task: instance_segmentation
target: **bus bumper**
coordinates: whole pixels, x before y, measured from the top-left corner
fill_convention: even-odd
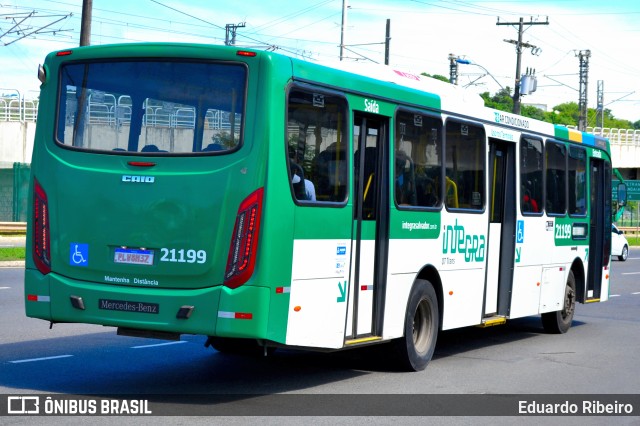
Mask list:
[[[212,336],[256,338],[265,338],[269,311],[269,292],[267,288],[247,286],[234,290],[219,286],[197,289],[171,289],[128,287],[106,284],[98,284],[70,279],[53,273],[44,276],[36,270],[26,269],[25,274],[25,299],[27,316],[58,322],[86,323],[134,329],[153,330],[183,334],[198,334]],[[189,313],[188,317],[184,316],[185,308]]]

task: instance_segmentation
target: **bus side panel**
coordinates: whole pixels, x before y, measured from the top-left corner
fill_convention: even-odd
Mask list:
[[[253,338],[262,339],[267,338],[267,328],[269,312],[269,295],[270,289],[265,287],[249,286],[244,286],[233,290],[226,287],[222,287],[219,306],[217,313],[214,308],[212,311],[217,314],[216,336],[225,337],[248,338]]]
[[[349,263],[351,248],[350,240],[294,240],[294,247],[290,301],[286,343],[289,345],[315,347],[342,348],[344,341],[346,313],[349,294],[347,295]]]
[[[430,213],[420,212],[418,217],[414,212],[401,212],[403,218],[409,222],[433,224],[435,230],[414,229],[410,230],[402,228],[403,221],[392,222],[391,232],[403,238],[390,239],[389,248],[388,279],[386,297],[383,336],[386,340],[404,336],[404,325],[406,309],[410,291],[417,275],[425,265],[430,264],[438,266],[441,262],[442,242],[438,240],[440,213]],[[414,239],[417,234],[424,238]]]
[[[553,312],[561,310],[563,306],[565,292],[567,268],[555,266],[557,267],[543,268],[542,281],[540,299],[540,313]]]
[[[511,309],[509,318],[516,318],[534,315],[538,315],[541,289],[542,266],[538,265],[526,266],[517,267],[514,272],[514,283],[511,304]]]
[[[454,271],[453,270],[441,272],[443,291],[443,310],[442,329],[444,330],[474,325],[481,323],[482,315],[482,305],[484,289],[485,269],[466,269]]]
[[[553,233],[547,223],[549,218],[542,216],[518,216],[519,227],[517,232],[521,235],[516,236],[515,263],[510,311],[509,318],[515,318],[538,314],[539,312],[542,272],[542,266],[549,263],[548,250],[540,250],[540,247],[548,247],[552,242]]]
[[[49,275],[43,275],[36,270],[27,268],[25,271],[25,287],[24,285],[26,315],[29,317],[51,320],[50,284]]]
[[[412,285],[415,280],[415,274],[389,274],[388,278],[386,296],[383,335],[384,340],[402,337],[404,334],[404,323],[409,294],[411,290]],[[390,252],[393,252],[393,243],[390,246]]]

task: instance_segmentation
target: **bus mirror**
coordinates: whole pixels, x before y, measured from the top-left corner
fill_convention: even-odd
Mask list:
[[[625,206],[627,201],[627,188],[626,184],[622,183],[619,183],[617,189],[617,194],[618,205],[621,206]]]

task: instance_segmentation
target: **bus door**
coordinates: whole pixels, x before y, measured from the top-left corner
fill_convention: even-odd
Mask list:
[[[590,172],[590,206],[589,247],[587,285],[587,294],[578,294],[578,301],[583,302],[589,300],[597,300],[601,298],[602,268],[609,264],[611,248],[611,197],[607,195],[611,185],[611,169],[610,164],[602,160],[592,158]]]
[[[349,308],[345,333],[347,341],[370,336],[380,336],[382,331],[382,320],[386,282],[388,239],[388,185],[384,184],[388,181],[388,118],[355,112],[353,128],[354,154],[354,205],[351,270]]]
[[[488,202],[489,216],[489,230],[487,248],[487,264],[484,312],[485,317],[496,315],[508,315],[512,285],[515,254],[516,225],[515,160],[515,145],[494,139],[489,139],[490,144],[489,167],[489,186],[490,190]]]

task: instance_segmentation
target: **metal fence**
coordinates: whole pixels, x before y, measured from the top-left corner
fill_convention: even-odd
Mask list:
[[[27,214],[29,178],[31,169],[30,165],[22,163],[14,163],[12,168],[0,169],[0,222],[22,222],[26,221]]]
[[[37,121],[38,99],[27,99],[21,95],[17,94],[12,96],[5,96],[0,97],[0,121],[19,122],[33,122]]]

